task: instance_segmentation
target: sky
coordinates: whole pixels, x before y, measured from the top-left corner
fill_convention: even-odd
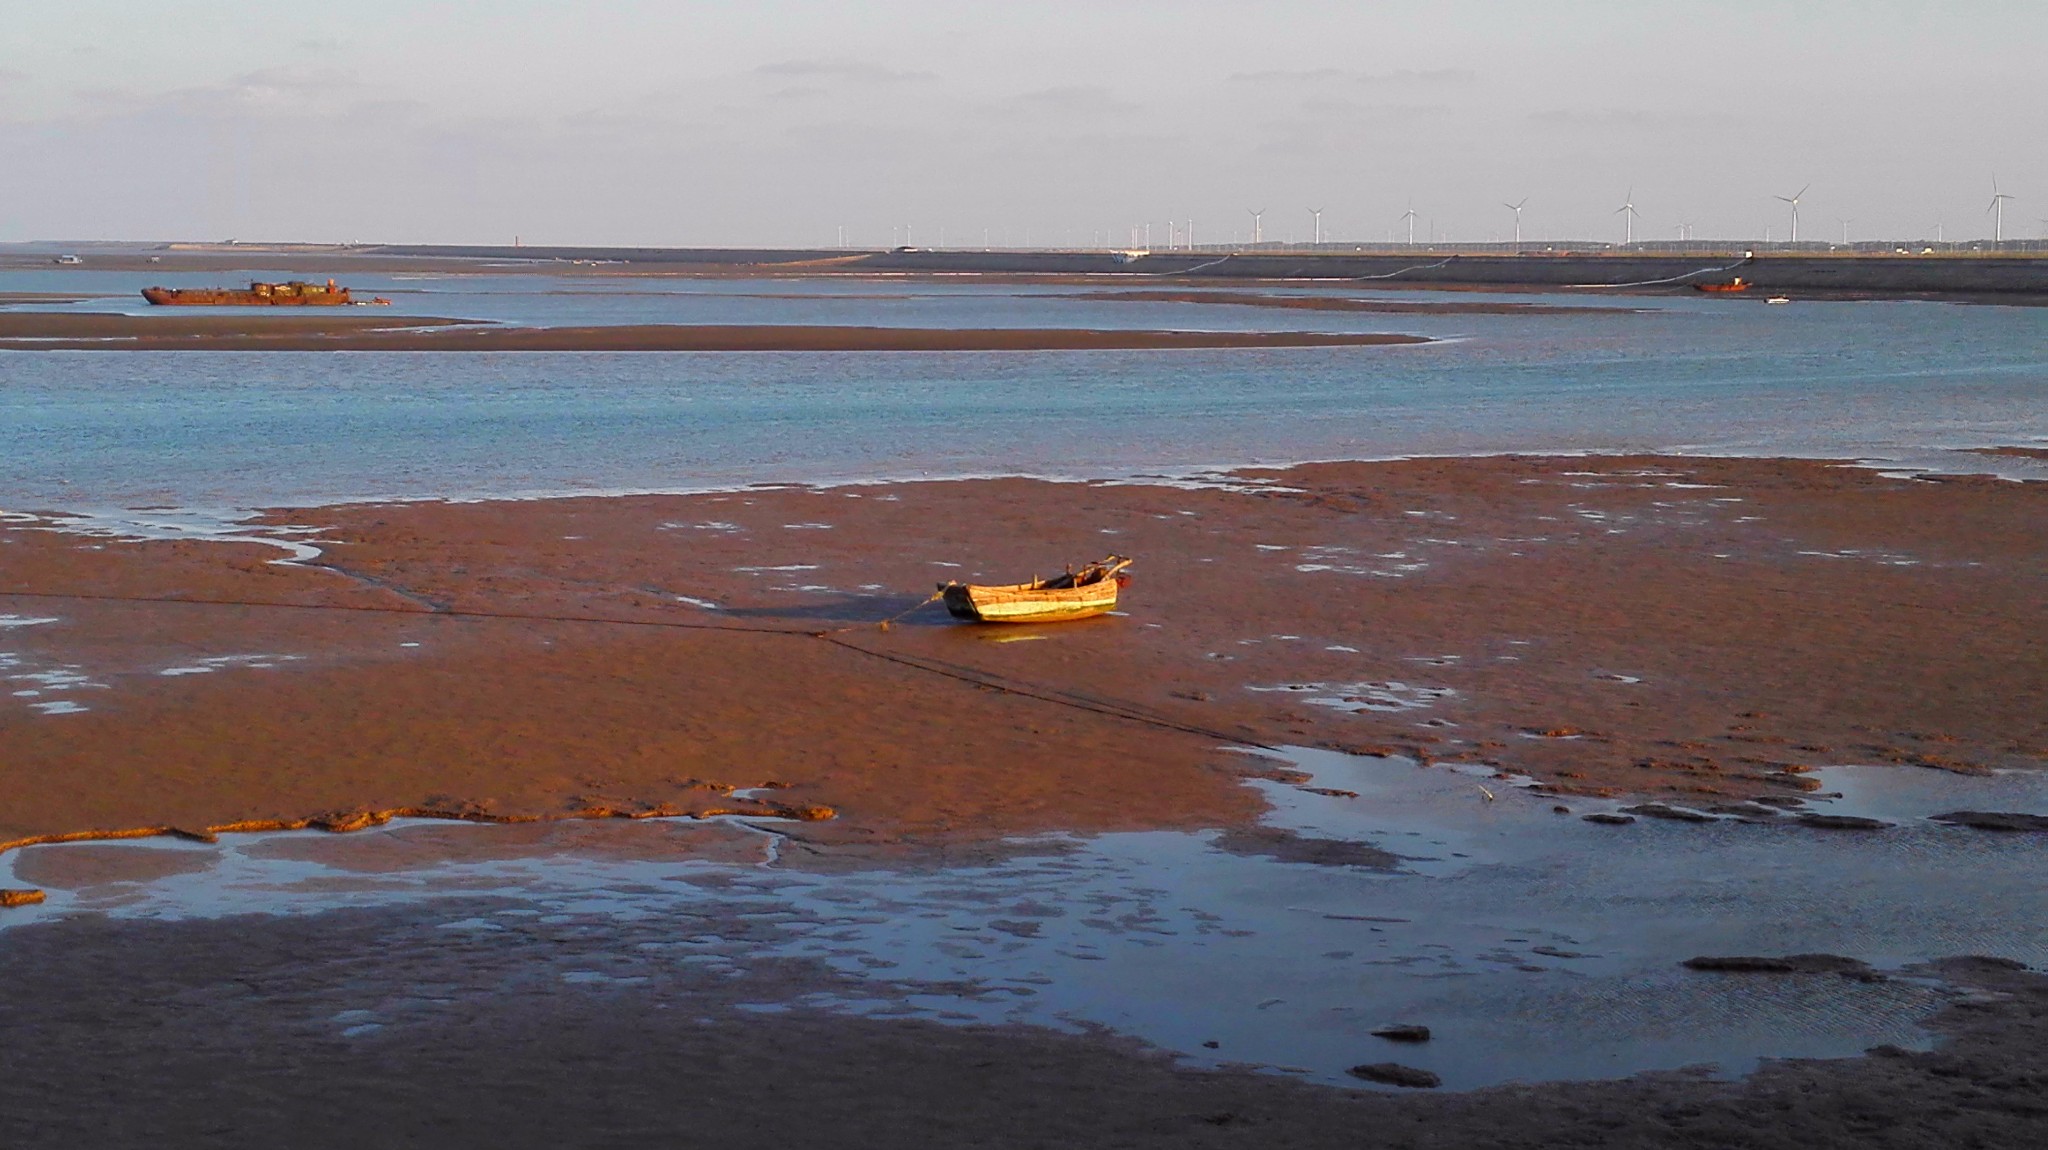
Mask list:
[[[1803,188],[1801,238],[1855,239],[1990,236],[1993,181],[2006,194],[2006,238],[2035,238],[2048,229],[2048,102],[2040,88],[2048,6],[2035,0],[1775,0],[1209,2],[1014,0],[1006,4],[880,0],[865,3],[479,0],[0,0],[0,241],[112,239],[734,246],[1147,244],[1163,248],[1192,219],[1196,243],[1243,242],[1257,223],[1265,240],[1309,240],[1319,208],[1326,240],[1404,240],[1411,206],[1418,239],[1508,240],[1520,200],[1526,239],[1623,239],[1625,200],[1637,207],[1636,238],[1788,238],[1788,197]]]

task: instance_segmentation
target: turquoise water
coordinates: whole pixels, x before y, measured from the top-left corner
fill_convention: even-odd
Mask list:
[[[935,353],[0,353],[0,505],[17,509],[309,505],[350,499],[688,489],[749,483],[1005,473],[1105,477],[1317,459],[1436,453],[1657,450],[1892,459],[1911,466],[1985,469],[1985,459],[1944,454],[1967,446],[2048,441],[2048,310],[1935,304],[1730,301],[1673,297],[1593,300],[1641,308],[1636,314],[1379,315],[1089,299],[1086,289],[884,281],[691,281],[509,276],[351,277],[359,290],[392,295],[395,313],[449,315],[530,324],[665,322],[1399,331],[1439,338],[1428,346],[1206,351]],[[96,310],[145,311],[131,293],[147,275],[55,270],[0,274],[0,291],[108,291]],[[1581,302],[1563,297],[1379,293],[1389,299]],[[164,282],[210,282],[222,277],[165,276]]]

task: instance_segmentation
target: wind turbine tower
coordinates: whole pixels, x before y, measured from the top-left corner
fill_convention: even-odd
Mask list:
[[[1994,215],[1994,245],[2002,242],[2002,232],[2003,206],[2004,202],[2015,198],[2000,191],[1994,176],[1993,181],[1994,193],[1986,212]]]
[[[1415,221],[1417,214],[1412,207],[1412,202],[1400,218],[1407,222],[1407,244],[1411,247],[1415,245]]]
[[[1247,209],[1253,218],[1253,225],[1251,239],[1253,247],[1258,245],[1263,241],[1262,220],[1265,209]]]
[[[1791,197],[1773,196],[1777,199],[1790,205],[1791,220],[1790,243],[1798,243],[1799,204],[1805,193],[1812,186],[1808,184]]]
[[[1503,206],[1514,212],[1515,219],[1514,242],[1518,249],[1522,241],[1522,213],[1527,201],[1527,196],[1522,201],[1510,204],[1504,202]]]
[[[1308,208],[1314,219],[1314,236],[1313,243],[1319,247],[1322,242],[1321,216],[1324,209],[1315,208]]]
[[[1633,245],[1633,224],[1640,215],[1632,201],[1633,193],[1631,188],[1625,198],[1624,204],[1616,210],[1616,214],[1624,214],[1625,233],[1624,246]]]
[[[1847,247],[1851,244],[1850,235],[1850,225],[1854,222],[1852,218],[1837,217],[1841,224],[1843,236],[1842,241],[1842,246]]]

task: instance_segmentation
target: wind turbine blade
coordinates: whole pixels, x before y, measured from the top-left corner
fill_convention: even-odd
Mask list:
[[[1794,195],[1793,200],[1796,201],[1803,197],[1806,191],[1810,189],[1811,185],[1810,183],[1802,187],[1799,192]]]

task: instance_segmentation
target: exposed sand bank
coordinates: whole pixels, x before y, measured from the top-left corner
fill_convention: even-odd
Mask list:
[[[1391,314],[1631,314],[1638,309],[1592,305],[1540,304],[1517,302],[1419,301],[1328,296],[1282,295],[1245,292],[1205,291],[1135,290],[1086,293],[1075,298],[1121,302],[1163,302],[1242,306],[1298,310]]]
[[[1963,772],[2048,762],[2048,603],[2042,595],[2048,488],[1972,477],[1909,481],[1812,461],[1513,457],[1319,465],[1243,476],[1250,490],[983,481],[500,503],[351,506],[280,513],[273,521],[319,526],[325,569],[272,564],[282,552],[252,544],[104,541],[9,524],[0,533],[0,614],[56,620],[0,630],[13,693],[0,701],[0,841],[97,829],[206,826],[421,808],[487,818],[713,809],[732,788],[779,782],[776,804],[835,808],[841,817],[805,829],[822,842],[957,850],[1025,831],[1249,826],[1258,805],[1227,742],[1292,743],[1480,762],[1535,776],[1559,794],[1650,794],[1697,806],[1797,798],[1813,765],[1874,762]],[[1122,618],[1012,629],[950,625],[934,607],[893,629],[809,635],[896,615],[946,577],[1007,581],[1114,550],[1140,559]]]
[[[394,351],[917,351],[1096,350],[1356,346],[1427,343],[1426,337],[1383,333],[1233,332],[1061,329],[937,329],[780,325],[632,325],[514,327],[443,318],[402,316],[304,315],[198,315],[136,316],[60,313],[0,314],[0,349],[29,350]]]

